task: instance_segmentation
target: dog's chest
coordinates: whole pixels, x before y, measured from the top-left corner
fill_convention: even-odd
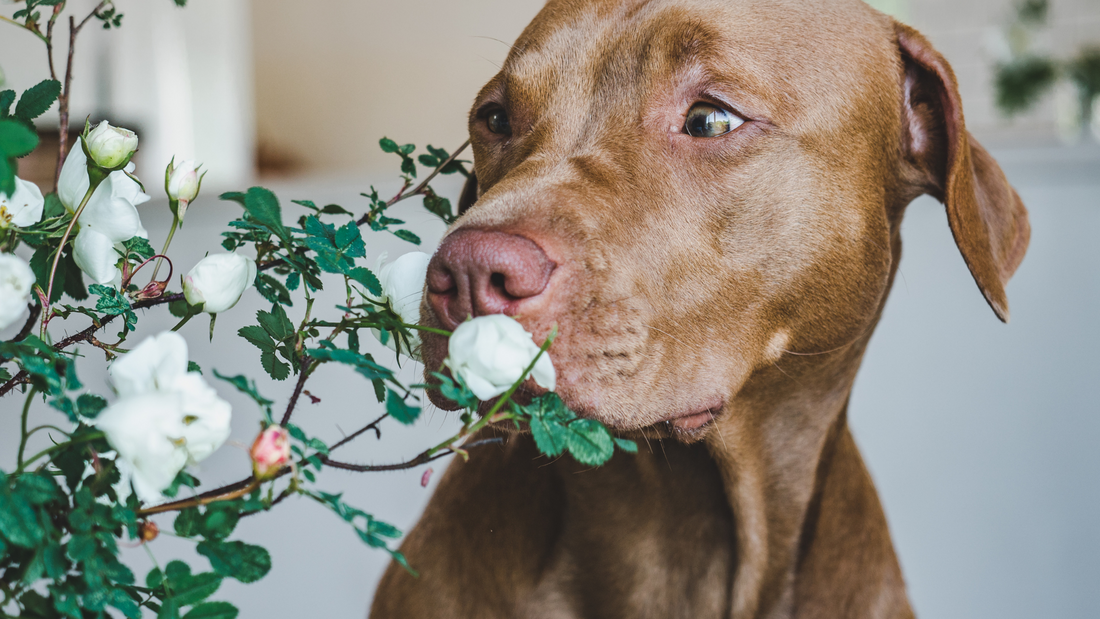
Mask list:
[[[670,442],[643,444],[639,456],[615,458],[602,468],[585,470],[566,460],[558,462],[566,499],[560,534],[547,567],[532,597],[524,601],[521,616],[547,618],[703,618],[728,616],[728,595],[734,564],[733,518],[722,489],[718,472],[702,445],[686,446]]]

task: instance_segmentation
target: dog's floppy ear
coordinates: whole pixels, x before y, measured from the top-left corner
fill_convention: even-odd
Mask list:
[[[469,175],[466,180],[458,202],[458,216],[463,214],[478,200],[478,186],[476,173],[471,170]]]
[[[954,74],[947,62],[922,35],[905,25],[896,22],[895,29],[904,67],[902,147],[910,178],[925,192],[944,202],[954,238],[972,275],[992,309],[1002,321],[1008,322],[1009,312],[1004,286],[1021,262],[1028,244],[1030,231],[1026,209],[998,165],[966,130],[961,101]]]

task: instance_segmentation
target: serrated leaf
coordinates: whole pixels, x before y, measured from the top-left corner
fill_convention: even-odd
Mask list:
[[[348,277],[364,286],[370,294],[377,297],[381,295],[381,285],[375,274],[365,267],[355,267],[344,272]]]
[[[579,462],[586,465],[595,466],[603,464],[613,455],[614,445],[612,438],[608,430],[600,423],[591,419],[576,419],[568,424],[567,447],[571,455]]]
[[[280,342],[288,340],[296,335],[296,331],[293,324],[289,319],[285,311],[280,305],[275,304],[271,312],[257,311],[257,319],[262,327],[275,341]]]
[[[39,506],[49,502],[61,496],[61,491],[50,475],[39,473],[22,474],[17,479],[14,492],[26,499],[32,506]]]
[[[201,366],[195,362],[189,360],[187,370],[189,372],[193,372],[197,373],[201,375],[202,371]]]
[[[271,338],[267,331],[258,325],[249,325],[238,330],[238,335],[245,339],[264,352],[274,353],[275,349],[275,343]]]
[[[146,238],[136,236],[124,242],[124,246],[128,254],[135,254],[146,260],[157,254]]]
[[[359,229],[355,222],[349,222],[336,230],[335,241],[336,246],[342,254],[354,258],[358,258],[365,257],[365,244],[363,240]]]
[[[292,301],[288,289],[280,282],[275,278],[264,273],[257,273],[254,283],[259,293],[271,303],[276,304],[292,305]]]
[[[394,419],[403,424],[408,425],[414,422],[420,416],[421,408],[407,404],[397,393],[392,390],[388,390],[386,402],[386,410]]]
[[[61,83],[55,80],[45,80],[24,91],[15,109],[14,116],[22,120],[29,122],[46,112],[59,97],[61,90]]]
[[[277,359],[274,352],[265,351],[261,353],[261,365],[265,371],[275,380],[282,381],[289,377],[290,368],[289,364],[283,362]]]
[[[224,576],[232,577],[244,583],[252,583],[262,578],[271,570],[271,556],[265,548],[237,541],[229,542],[220,542],[204,541],[197,546],[197,552],[210,560],[211,565],[215,572]]]

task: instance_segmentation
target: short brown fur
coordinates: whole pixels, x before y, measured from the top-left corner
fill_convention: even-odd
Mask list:
[[[947,62],[919,34],[855,0],[551,0],[516,42],[502,70],[478,95],[470,120],[476,178],[463,193],[462,216],[452,228],[502,231],[532,239],[558,265],[544,293],[518,303],[517,319],[541,341],[555,324],[561,333],[552,350],[560,395],[571,408],[641,442],[639,456],[616,455],[605,467],[585,470],[568,458],[541,458],[525,434],[504,434],[505,443],[452,463],[421,520],[401,547],[421,578],[392,565],[378,587],[372,617],[574,617],[807,618],[913,617],[881,505],[846,423],[846,407],[856,372],[893,280],[901,254],[900,225],[906,204],[925,192],[945,202],[952,232],[977,285],[1000,318],[1009,317],[1004,285],[1022,260],[1029,236],[1026,210],[996,164],[966,131],[955,79]],[[700,100],[729,107],[747,122],[721,138],[692,138],[681,131],[687,109]],[[485,128],[486,105],[507,110],[513,134],[504,137]],[[446,354],[446,338],[425,335],[425,366],[436,369]],[[682,423],[689,415],[714,414],[701,428]],[[421,315],[426,325],[442,324],[426,304]]]

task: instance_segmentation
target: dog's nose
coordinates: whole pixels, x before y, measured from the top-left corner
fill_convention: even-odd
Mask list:
[[[447,237],[429,263],[427,279],[429,305],[446,328],[452,329],[468,317],[502,313],[513,315],[518,313],[520,304],[526,299],[537,296],[545,290],[555,265],[538,244],[522,236],[494,231],[460,230]]]

